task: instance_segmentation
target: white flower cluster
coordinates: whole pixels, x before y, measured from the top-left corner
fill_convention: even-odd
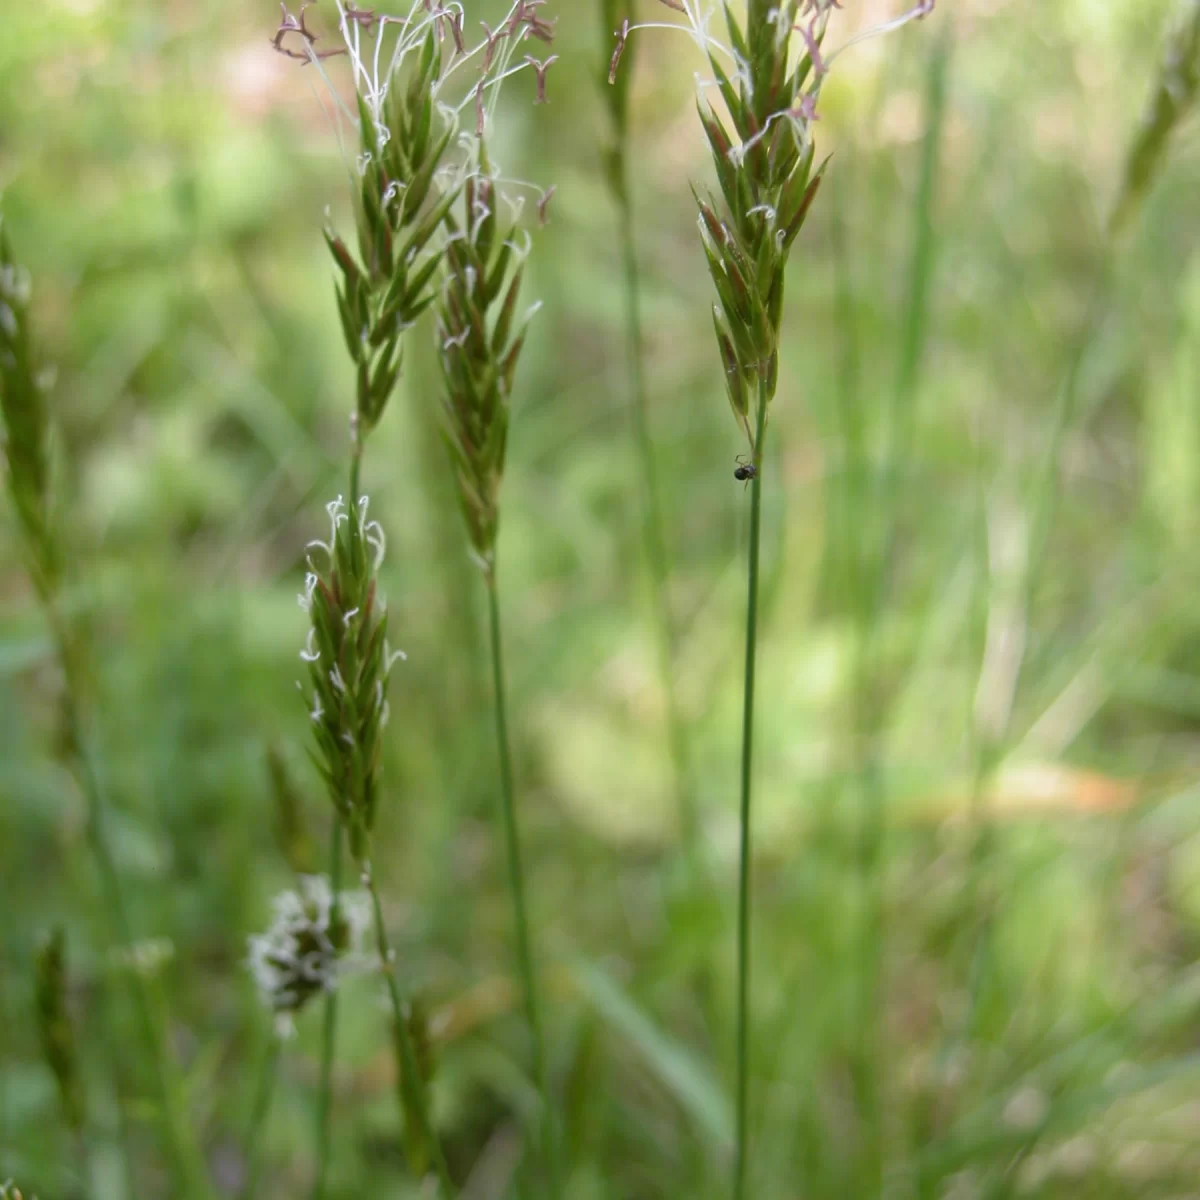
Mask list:
[[[284,891],[273,902],[274,917],[268,931],[250,937],[248,964],[264,1004],[282,1018],[282,1027],[290,1027],[290,1017],[314,995],[334,990],[341,976],[367,965],[359,946],[370,921],[370,906],[365,892],[339,893],[335,921],[333,892],[325,876],[301,876],[299,891]]]

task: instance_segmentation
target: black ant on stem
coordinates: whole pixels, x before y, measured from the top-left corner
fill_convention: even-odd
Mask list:
[[[737,464],[735,468],[734,475],[735,480],[743,482],[747,484],[756,477],[758,470],[757,466],[753,462],[745,460],[745,456],[739,455],[736,460]]]

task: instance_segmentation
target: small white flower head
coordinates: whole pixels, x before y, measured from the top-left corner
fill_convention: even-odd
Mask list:
[[[367,896],[362,892],[340,893],[335,917],[332,891],[325,876],[301,876],[299,890],[279,893],[273,904],[274,915],[270,928],[264,933],[251,936],[248,943],[248,964],[264,1004],[278,1015],[289,1018],[317,994],[334,990],[342,976],[363,966],[365,959],[359,948],[371,917]]]

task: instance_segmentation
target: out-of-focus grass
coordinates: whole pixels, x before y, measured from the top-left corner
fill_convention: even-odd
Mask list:
[[[1158,60],[1167,4],[1012,3],[951,5],[903,36],[857,49],[831,83],[820,129],[836,160],[795,257],[771,468],[782,481],[765,512],[751,1192],[764,1197],[866,1195],[863,1138],[874,1138],[889,1195],[1167,1196],[1194,1176],[1196,978],[1200,627],[1193,553],[1200,507],[1200,169],[1193,123],[1128,238],[1107,261],[1102,226]],[[140,935],[171,938],[175,958],[159,971],[193,1118],[217,1183],[232,1190],[267,1028],[240,961],[289,870],[273,837],[268,746],[282,744],[320,832],[328,813],[305,763],[298,677],[300,559],[323,500],[339,488],[349,393],[319,222],[345,191],[336,145],[302,70],[269,52],[270,5],[90,2],[17,7],[0,37],[0,177],[10,229],[34,275],[41,340],[60,367],[56,398],[75,605],[90,627],[97,746],[116,809],[112,832]],[[502,536],[516,754],[574,1198],[723,1195],[732,1055],[732,897],[740,659],[742,490],[711,337],[686,179],[704,171],[684,41],[644,36],[633,92],[632,176],[649,339],[648,382],[680,642],[676,666],[713,886],[699,893],[677,872],[675,815],[644,569],[623,366],[620,259],[601,163],[595,11],[576,0],[560,16],[550,106],[514,105],[500,159],[512,173],[558,185],[530,288],[542,297],[512,428]],[[409,657],[394,681],[377,860],[402,967],[444,1031],[435,1100],[455,1172],[511,1160],[531,1099],[511,990],[502,861],[491,833],[494,768],[476,601],[427,400],[434,363],[415,351],[363,475],[391,544],[385,571],[392,627]],[[93,1137],[94,1195],[131,1196],[117,1147],[124,1136],[143,1170],[136,1194],[161,1194],[132,1013],[98,1007],[112,973],[83,831],[83,802],[54,758],[56,678],[7,519],[0,544],[0,878],[4,887],[0,1171],[47,1197],[72,1194],[70,1143],[34,1032],[32,960],[40,933],[66,925]],[[345,993],[331,1195],[403,1194],[383,1016],[366,984]],[[263,1149],[262,1195],[300,1195],[309,1178],[319,1020],[314,1010],[287,1049]],[[1019,641],[1024,649],[997,770],[977,775],[979,727]],[[1078,355],[1077,395],[1055,464],[1053,522],[1037,529],[1036,489],[1060,391]],[[938,153],[927,173],[929,71],[948,54]],[[981,867],[967,815],[973,791],[990,834]],[[1022,553],[1033,544],[1040,560],[1026,610]]]

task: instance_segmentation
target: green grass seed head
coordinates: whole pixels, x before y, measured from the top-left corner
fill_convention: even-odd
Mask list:
[[[663,7],[684,17],[673,26],[691,35],[713,72],[698,99],[699,115],[712,154],[719,194],[696,190],[701,241],[717,296],[713,320],[731,407],[758,463],[760,449],[755,445],[756,413],[751,413],[749,396],[756,391],[763,405],[773,398],[778,377],[778,343],[783,310],[784,274],[790,252],[819,188],[825,164],[814,170],[814,131],[823,81],[838,53],[825,53],[825,39],[836,0],[749,0],[743,26],[728,2],[722,4],[726,41],[712,32],[718,6],[706,0],[658,0]],[[851,39],[855,42],[894,29],[933,10],[933,0],[923,0],[907,12]],[[662,27],[662,21],[630,26],[626,21],[619,29],[609,79],[615,82],[626,41],[633,29]],[[727,114],[723,118],[705,92],[714,88]]]
[[[310,542],[309,572],[299,601],[312,622],[301,659],[308,664],[311,688],[309,713],[315,745],[312,755],[338,814],[348,830],[352,853],[359,862],[366,861],[376,812],[382,743],[381,732],[388,719],[387,687],[390,670],[403,653],[391,650],[387,637],[387,611],[377,591],[377,577],[386,546],[379,522],[368,520],[368,500],[364,495],[349,509],[340,496],[326,507],[332,521],[329,542]]]
[[[487,33],[472,93],[476,121],[474,131],[463,135],[468,154],[460,170],[459,198],[443,215],[442,271],[436,309],[436,337],[443,382],[441,429],[454,477],[457,496],[474,555],[486,572],[492,569],[499,516],[499,492],[504,469],[513,382],[529,322],[541,302],[522,308],[521,287],[532,239],[519,225],[527,194],[535,192],[537,222],[544,223],[553,188],[541,190],[526,181],[506,178],[489,155],[489,137],[500,84],[523,69],[534,74],[534,103],[546,102],[547,72],[557,57],[538,58],[521,50],[530,38],[549,43],[554,27],[537,13],[542,0],[518,0],[502,23]]]
[[[455,152],[460,141],[472,143],[470,132],[459,128],[465,111],[474,117],[475,138],[481,138],[505,78],[528,70],[535,76],[535,102],[545,102],[546,71],[555,58],[516,57],[515,48],[531,39],[549,43],[554,25],[539,14],[545,0],[516,0],[495,30],[483,23],[484,39],[468,49],[462,9],[414,0],[406,17],[392,17],[338,3],[338,46],[325,49],[305,19],[305,7],[295,16],[286,9],[274,39],[276,49],[322,73],[340,120],[355,127],[358,149],[350,169],[355,211],[355,251],[331,228],[324,235],[338,272],[337,305],[345,343],[356,373],[356,436],[365,437],[380,419],[402,370],[402,336],[434,301],[445,220],[473,166]],[[352,105],[345,104],[324,71],[324,59],[345,55],[351,62],[355,91]]]

